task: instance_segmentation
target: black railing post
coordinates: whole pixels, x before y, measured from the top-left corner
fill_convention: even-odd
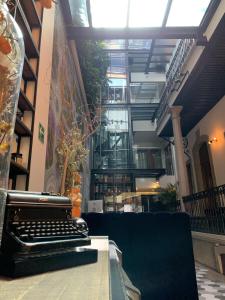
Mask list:
[[[192,230],[205,232],[217,234],[225,234],[225,184],[214,188],[191,195],[184,197],[184,202],[186,209],[187,213],[189,213],[191,220]]]

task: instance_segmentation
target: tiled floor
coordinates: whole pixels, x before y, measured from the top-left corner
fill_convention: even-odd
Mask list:
[[[209,269],[208,268],[197,263],[196,266],[196,271],[198,286],[199,296],[199,300],[202,300],[225,299],[225,276],[222,275]]]

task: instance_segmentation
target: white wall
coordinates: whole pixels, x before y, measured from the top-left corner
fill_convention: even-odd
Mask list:
[[[216,183],[217,186],[225,184],[225,135],[224,137],[225,131],[225,95],[205,116],[190,132],[187,137],[188,137],[188,141],[189,149],[192,150],[198,136],[196,136],[196,133],[199,132],[201,137],[203,135],[208,135],[210,139],[216,137],[218,141],[209,145],[212,156],[212,160],[214,168]]]
[[[156,129],[156,123],[154,122],[149,121],[151,120],[140,120],[138,121],[133,121],[133,131],[155,131]]]
[[[32,157],[30,171],[29,190],[36,191],[43,191],[44,187],[45,169],[46,153],[47,141],[48,119],[49,106],[50,90],[51,81],[52,59],[54,29],[55,11],[54,7],[50,10],[44,10],[42,28],[42,35],[40,53],[40,58],[39,71],[37,93],[35,113],[34,130],[33,136]],[[45,130],[45,140],[43,144],[40,141],[38,137],[39,129],[39,123],[41,123]]]
[[[143,73],[139,73],[135,72],[136,73],[131,73],[131,82],[165,82],[166,80],[166,75],[162,73],[150,72],[152,73],[147,74]]]
[[[176,184],[176,180],[174,175],[165,175],[161,177],[160,176],[159,183],[161,188],[165,188],[170,184],[171,184],[175,185]]]

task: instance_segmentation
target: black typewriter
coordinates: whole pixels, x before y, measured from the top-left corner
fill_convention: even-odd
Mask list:
[[[15,191],[8,191],[6,205],[4,224],[1,245],[1,251],[0,264],[9,275],[15,276],[39,273],[43,271],[58,269],[58,268],[72,266],[96,261],[97,257],[96,250],[79,248],[78,247],[89,245],[91,242],[88,236],[88,228],[85,221],[80,218],[71,219],[71,202],[69,198],[45,193],[38,193]],[[46,267],[43,262],[48,262]]]

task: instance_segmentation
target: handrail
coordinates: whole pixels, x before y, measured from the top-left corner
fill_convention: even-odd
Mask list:
[[[217,234],[225,234],[225,184],[220,186],[216,187],[187,196],[183,198],[183,201],[185,206],[186,212],[190,214],[192,230],[197,231],[207,232]]]
[[[184,79],[187,74],[183,74],[182,71],[183,71],[183,67],[187,59],[194,44],[194,39],[187,39],[183,40],[180,40],[180,41],[173,56],[168,70],[166,74],[166,84],[163,92],[161,97],[159,109],[158,110],[154,117],[158,117],[157,118],[158,125],[161,121],[168,107],[168,100],[171,95],[173,91],[178,90]]]

